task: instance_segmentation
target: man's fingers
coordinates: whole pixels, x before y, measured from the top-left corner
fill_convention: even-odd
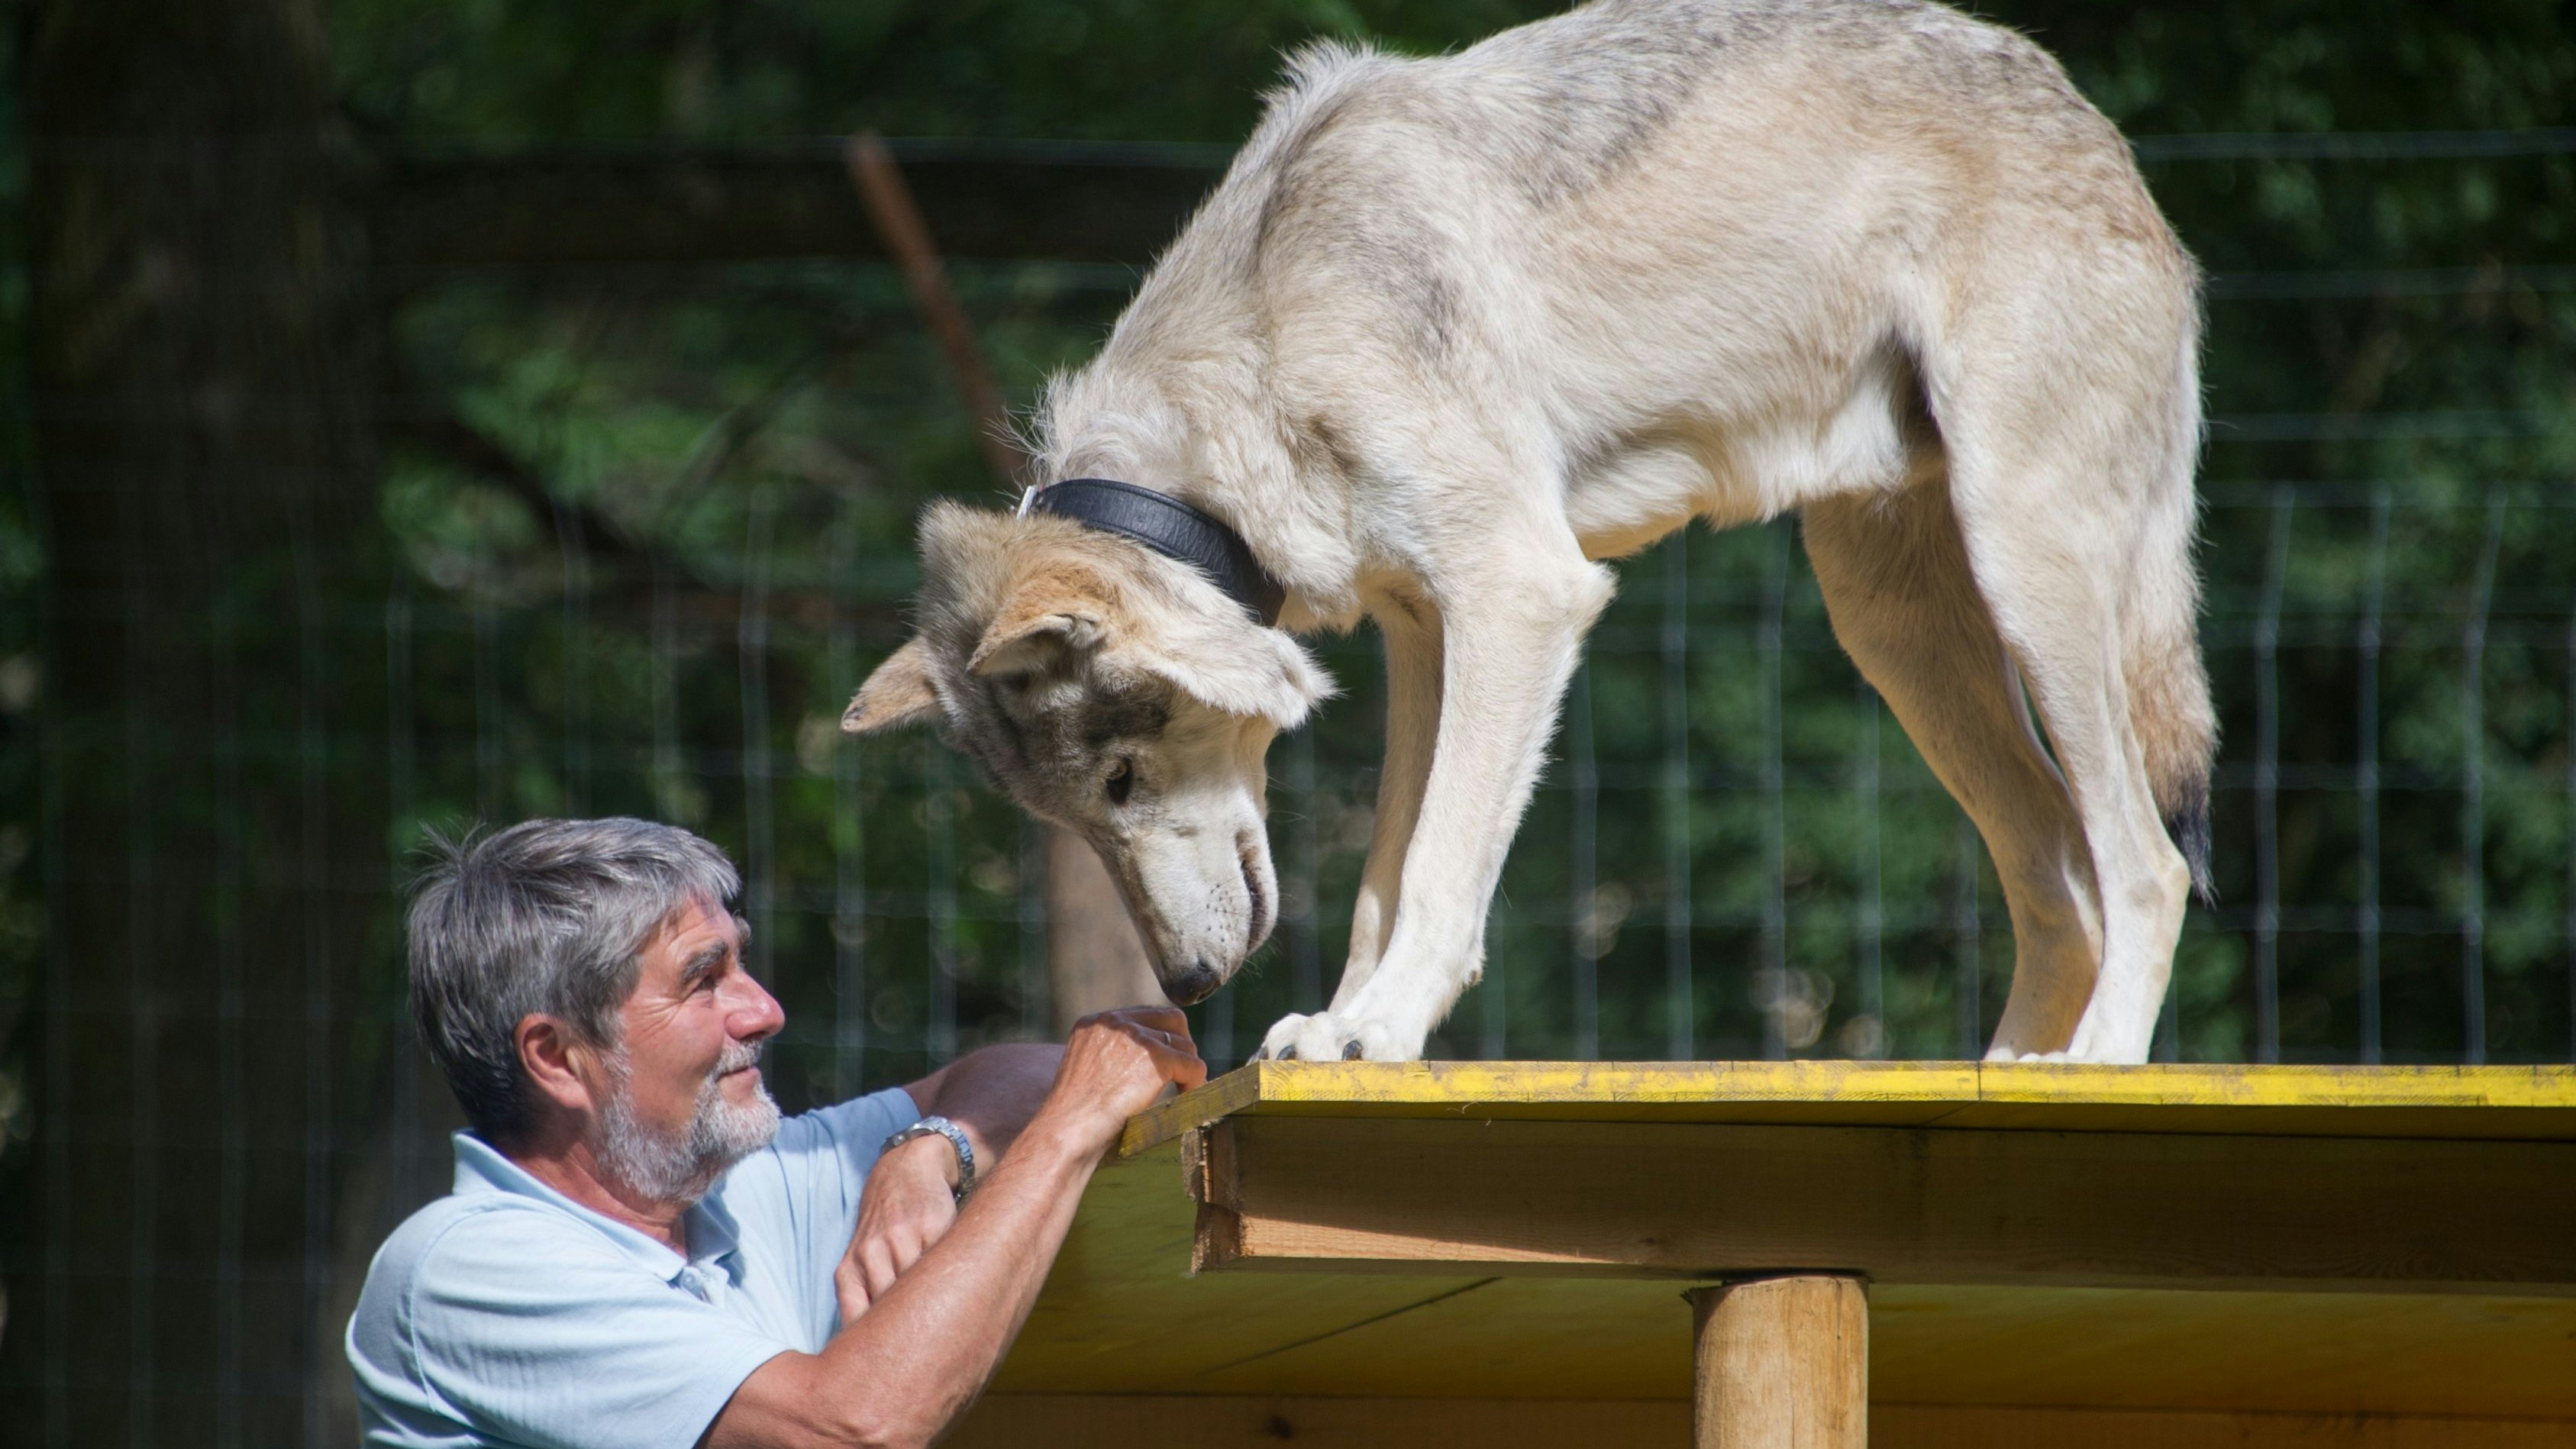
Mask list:
[[[860,1254],[865,1286],[871,1299],[882,1295],[892,1286],[897,1276],[897,1271],[887,1245],[881,1240],[871,1242],[863,1246]]]
[[[835,1270],[834,1283],[843,1326],[854,1321],[867,1310],[872,1300],[865,1283],[863,1272],[853,1256],[846,1255]]]
[[[1133,1030],[1139,1028],[1187,1037],[1187,1017],[1178,1007],[1163,1006],[1132,1006],[1096,1014],[1077,1023],[1077,1032],[1086,1027],[1101,1026]]]

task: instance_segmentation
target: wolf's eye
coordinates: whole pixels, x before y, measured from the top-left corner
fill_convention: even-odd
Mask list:
[[[1123,806],[1131,795],[1134,783],[1134,774],[1131,761],[1120,759],[1106,779],[1105,788],[1108,798],[1113,805]]]

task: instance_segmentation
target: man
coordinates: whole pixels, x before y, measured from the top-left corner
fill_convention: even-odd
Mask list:
[[[370,1446],[924,1446],[964,1409],[1009,1346],[1063,1240],[1083,1187],[1126,1120],[1171,1084],[1194,1086],[1205,1076],[1178,1011],[1144,1007],[1087,1018],[1064,1047],[986,1047],[914,1083],[781,1122],[757,1069],[762,1044],[783,1025],[781,1008],[744,969],[735,870],[713,845],[672,827],[617,819],[533,822],[437,851],[409,918],[412,1014],[473,1127],[456,1135],[456,1189],[400,1226],[376,1256],[347,1338]]]

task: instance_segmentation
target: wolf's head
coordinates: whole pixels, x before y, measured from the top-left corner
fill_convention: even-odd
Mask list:
[[[1092,844],[1118,885],[1166,993],[1176,1004],[1196,1003],[1221,986],[1276,925],[1279,898],[1264,827],[1266,749],[1278,730],[1295,727],[1332,686],[1290,635],[1256,622],[1199,572],[1129,541],[1046,515],[1020,517],[941,502],[926,513],[919,535],[924,572],[919,632],[869,676],[843,717],[843,729],[861,734],[930,721],[1024,809],[1077,831]]]

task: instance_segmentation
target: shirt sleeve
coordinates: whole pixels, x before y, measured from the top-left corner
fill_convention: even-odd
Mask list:
[[[507,1210],[462,1218],[424,1251],[410,1287],[409,1345],[423,1393],[445,1414],[491,1440],[546,1449],[691,1449],[750,1372],[791,1346],[736,1321],[666,1282],[610,1245],[585,1243],[569,1233],[548,1241],[545,1262],[530,1261],[531,1239],[525,1231],[494,1230]]]

